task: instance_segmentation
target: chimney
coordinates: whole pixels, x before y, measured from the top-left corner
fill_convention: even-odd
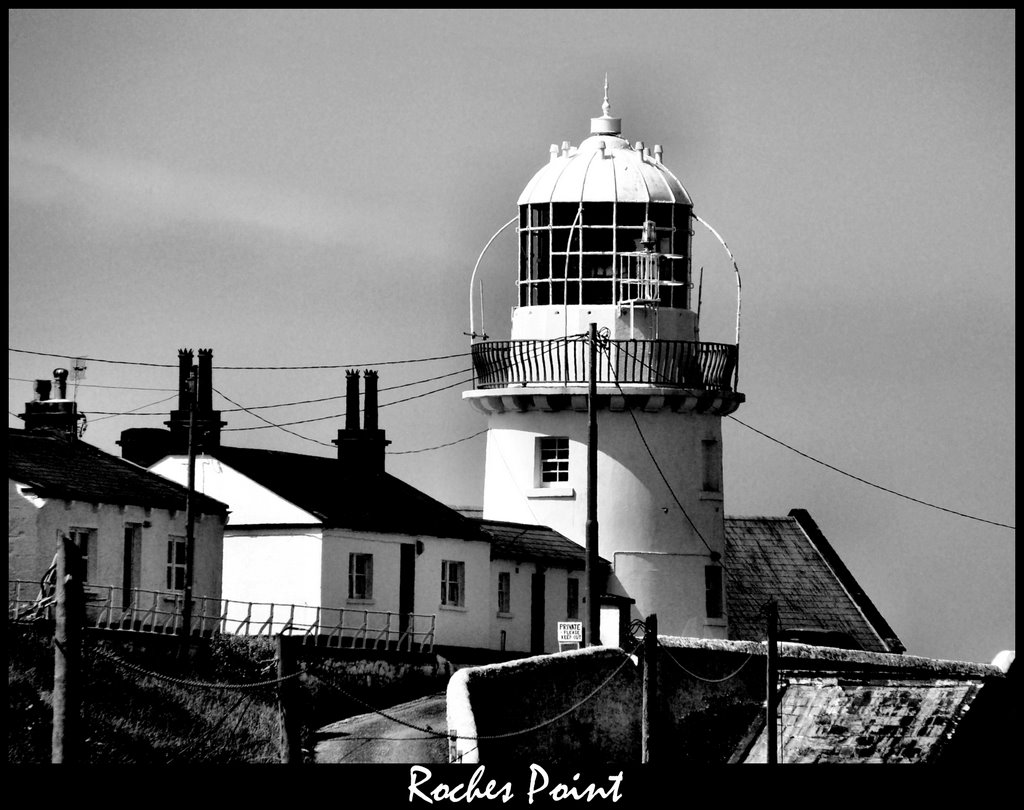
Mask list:
[[[364,372],[365,387],[364,402],[365,411],[364,416],[364,427],[367,432],[378,430],[378,408],[377,389],[378,375],[376,371],[370,370]]]
[[[360,423],[359,394],[359,371],[350,369],[346,371],[346,404],[345,431],[358,431]]]
[[[178,410],[187,412],[189,409],[189,397],[188,384],[191,370],[193,363],[193,354],[191,350],[179,349],[178,353],[179,367],[179,391]]]
[[[168,453],[182,455],[188,453],[188,439],[191,414],[191,394],[189,390],[189,380],[194,367],[197,372],[196,411],[196,445],[199,452],[209,452],[220,446],[220,429],[227,423],[220,419],[220,412],[212,409],[212,349],[198,349],[198,365],[193,365],[193,350],[180,349],[178,353],[179,363],[179,383],[178,408],[171,411],[169,420],[164,423],[169,428],[170,440],[167,447]]]
[[[349,369],[346,373],[346,408],[345,429],[338,431],[338,437],[334,442],[338,447],[338,456],[341,467],[341,474],[344,479],[359,482],[378,477],[385,472],[385,448],[391,442],[386,439],[384,430],[378,428],[377,382],[378,376],[376,371],[367,370],[363,373],[366,383],[364,406],[364,428],[359,428],[359,371]]]
[[[26,403],[25,412],[19,416],[24,422],[26,431],[37,432],[54,433],[73,439],[78,438],[78,421],[84,419],[84,415],[77,412],[77,403],[66,398],[66,390],[68,371],[61,367],[53,370],[53,380],[36,380],[33,389],[33,401]],[[50,394],[55,386],[58,397],[51,398]]]

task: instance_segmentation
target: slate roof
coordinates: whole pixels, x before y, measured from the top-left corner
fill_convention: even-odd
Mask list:
[[[476,523],[390,474],[383,473],[376,477],[343,478],[341,463],[336,457],[324,457],[262,449],[222,447],[208,452],[227,465],[320,519],[327,528],[349,528],[376,532],[461,538],[469,540],[483,539]]]
[[[481,519],[477,521],[491,541],[491,559],[498,559],[536,562],[576,570],[585,570],[586,549],[552,529],[542,526]],[[609,565],[608,561],[599,558],[602,565]]]
[[[131,462],[107,453],[83,441],[54,434],[44,434],[9,428],[8,437],[8,477],[21,484],[30,486],[34,494],[40,497],[96,503],[137,506],[184,511],[186,507],[187,489]],[[224,514],[229,510],[225,504],[197,492],[195,503],[198,510],[207,514]]]
[[[898,653],[906,649],[892,629],[871,602],[805,510],[793,509],[787,517],[725,517],[727,596],[729,638],[736,640],[763,640],[766,632],[762,608],[771,596],[778,602],[780,631],[799,628],[819,628],[847,633],[864,651]]]
[[[980,679],[952,682],[948,680],[903,678],[896,680],[857,683],[830,678],[790,678],[779,699],[778,710],[782,761],[788,764],[809,763],[932,763],[941,761],[961,723],[986,685]],[[749,763],[767,762],[767,735],[762,723],[762,729],[741,761]]]

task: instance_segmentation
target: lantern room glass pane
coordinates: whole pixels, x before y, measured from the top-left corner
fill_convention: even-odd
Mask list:
[[[614,204],[610,202],[589,202],[583,204],[582,224],[590,226],[611,226],[613,223],[614,211]]]
[[[580,203],[552,203],[551,208],[552,221],[551,223],[553,227],[569,227],[573,225],[576,220],[577,214],[580,208]]]
[[[616,224],[621,227],[626,226],[642,227],[643,223],[647,218],[646,211],[647,207],[647,203],[618,203]]]

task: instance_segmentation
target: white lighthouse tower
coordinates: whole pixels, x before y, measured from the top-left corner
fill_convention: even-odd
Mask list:
[[[518,304],[512,312],[511,341],[473,337],[474,388],[462,395],[488,415],[483,517],[550,526],[580,544],[586,545],[589,353],[588,326],[597,324],[596,404],[599,432],[596,492],[600,555],[614,564],[608,591],[633,598],[639,617],[657,613],[662,633],[714,638],[727,636],[727,603],[721,566],[724,544],[721,417],[735,410],[745,397],[736,391],[737,345],[702,342],[691,282],[692,200],[664,162],[662,148],[624,139],[620,119],[610,116],[606,85],[602,117],[591,119],[590,135],[577,146],[552,144],[548,163],[531,178],[518,200]]]

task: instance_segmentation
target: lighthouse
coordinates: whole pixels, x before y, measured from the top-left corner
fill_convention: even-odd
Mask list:
[[[588,414],[591,389],[599,432],[595,483],[599,554],[613,564],[607,592],[632,599],[635,618],[657,613],[661,633],[708,638],[727,638],[729,609],[722,561],[725,549],[721,419],[745,401],[737,389],[738,344],[702,342],[692,279],[693,202],[666,164],[662,146],[625,138],[621,119],[611,115],[606,83],[602,115],[591,119],[590,134],[576,146],[566,141],[550,147],[547,161],[526,185],[518,200],[516,277],[510,262],[508,279],[518,290],[508,341],[476,335],[470,315],[475,381],[463,397],[488,416],[483,507],[484,518],[548,526],[586,546],[588,505]],[[596,324],[593,356],[590,324]]]

